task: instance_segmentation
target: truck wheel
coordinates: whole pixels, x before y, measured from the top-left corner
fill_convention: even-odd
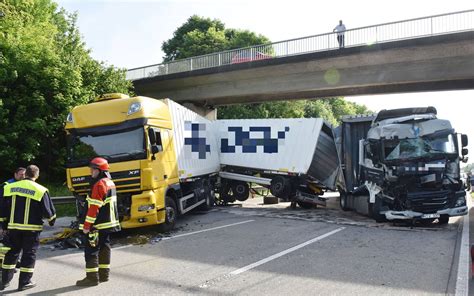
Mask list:
[[[373,218],[377,223],[386,222],[387,220],[385,216],[386,215],[380,214],[381,209],[383,205],[383,202],[381,198],[376,197],[375,199],[375,203],[372,206],[372,216]],[[370,204],[369,207],[370,209]]]
[[[175,202],[172,198],[167,196],[165,199],[165,209],[166,211],[165,222],[163,225],[163,230],[167,232],[168,231],[172,230],[174,228],[178,212],[177,207]]]
[[[315,207],[315,205],[310,203],[305,202],[297,201],[297,203],[301,208],[306,209],[313,209],[311,208]]]
[[[271,180],[270,191],[273,196],[284,199],[287,198],[291,190],[290,186],[291,186],[286,178],[281,176],[276,176]]]
[[[348,196],[346,192],[344,191],[340,191],[340,207],[343,211],[347,211],[350,210],[348,206]]]
[[[224,206],[225,205],[226,205],[235,201],[235,198],[231,189],[231,185],[230,182],[225,181],[221,183],[219,198]]]
[[[232,190],[234,198],[242,202],[248,199],[249,195],[249,186],[247,182],[237,181],[233,182],[232,183]]]
[[[442,217],[438,218],[438,222],[440,225],[444,225],[449,223],[449,221],[450,217],[447,215],[442,215],[440,216]]]

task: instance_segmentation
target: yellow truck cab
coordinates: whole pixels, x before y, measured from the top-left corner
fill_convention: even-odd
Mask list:
[[[85,199],[89,191],[90,171],[87,165],[92,158],[98,156],[106,158],[110,164],[110,172],[117,189],[117,200],[120,219],[122,228],[132,228],[165,223],[165,229],[171,229],[174,225],[176,217],[195,208],[207,209],[214,204],[214,183],[219,167],[219,160],[216,140],[213,135],[211,122],[188,109],[168,99],[160,100],[144,97],[130,97],[117,93],[103,95],[92,103],[75,107],[68,116],[65,128],[68,141],[66,170],[68,187],[77,199],[78,211],[82,211]]]

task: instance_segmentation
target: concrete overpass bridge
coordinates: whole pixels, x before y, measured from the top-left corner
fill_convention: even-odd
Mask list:
[[[168,97],[184,104],[205,115],[219,105],[293,99],[428,91],[474,89],[474,10],[469,10],[347,30],[345,34],[345,48],[340,48],[337,42],[336,33],[330,33],[222,52],[128,70],[127,78],[133,81],[137,94],[158,98]]]

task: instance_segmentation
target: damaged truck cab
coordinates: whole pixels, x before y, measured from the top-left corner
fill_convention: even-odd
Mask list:
[[[449,217],[467,214],[466,197],[465,188],[460,175],[460,161],[467,161],[467,135],[457,135],[448,120],[438,119],[435,107],[426,108],[410,108],[380,111],[376,116],[367,117],[365,123],[367,132],[365,136],[358,139],[358,145],[354,145],[358,151],[358,160],[357,169],[352,168],[352,172],[358,171],[355,179],[352,174],[353,191],[341,196],[341,206],[345,209],[351,208],[370,215],[378,222],[389,220],[410,220],[423,219],[428,222],[437,219],[441,225],[449,222]],[[350,130],[351,119],[346,119],[343,124],[346,132]],[[353,162],[345,167],[347,176],[347,169],[355,166]],[[346,153],[350,154],[349,147],[345,144]],[[358,120],[358,125],[364,124],[364,120]]]

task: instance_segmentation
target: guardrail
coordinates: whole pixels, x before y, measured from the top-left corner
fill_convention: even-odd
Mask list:
[[[54,205],[64,204],[68,204],[75,203],[76,199],[74,196],[60,196],[58,197],[53,197],[51,198]]]
[[[216,67],[227,65],[296,55],[322,51],[337,50],[339,46],[336,33],[327,33],[277,42],[198,56],[170,62],[129,69],[126,74],[127,79],[134,80],[176,73]],[[395,41],[474,30],[474,10],[467,10],[458,12],[442,14],[375,25],[345,30],[345,47],[350,47]]]

